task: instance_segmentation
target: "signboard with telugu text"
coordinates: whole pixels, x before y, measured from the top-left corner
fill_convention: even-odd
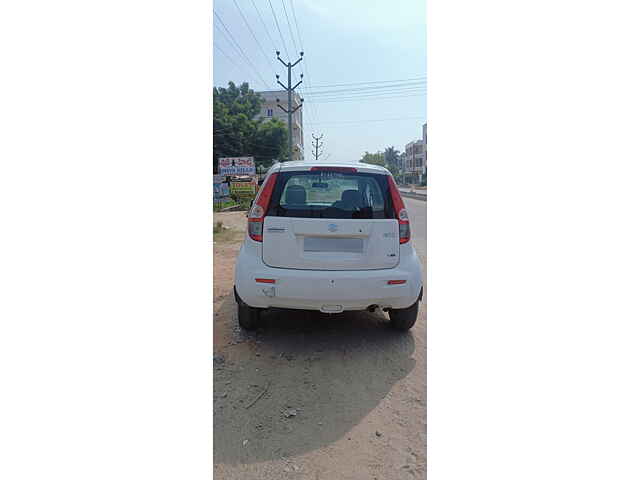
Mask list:
[[[219,158],[219,174],[224,175],[255,175],[255,166],[253,157],[225,157],[223,158]]]

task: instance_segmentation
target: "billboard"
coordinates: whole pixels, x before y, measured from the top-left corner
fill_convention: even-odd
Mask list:
[[[224,157],[219,159],[219,174],[224,175],[255,175],[254,157]]]
[[[252,182],[231,182],[230,192],[239,196],[246,196],[251,197],[255,195],[256,191],[256,183]]]
[[[229,196],[230,192],[228,183],[214,183],[213,188],[214,186],[214,197],[215,199],[227,197]]]

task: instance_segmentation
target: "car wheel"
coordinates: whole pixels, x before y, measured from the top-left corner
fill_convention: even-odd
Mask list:
[[[241,302],[238,305],[238,319],[240,327],[246,330],[255,330],[259,326],[260,318],[260,313],[261,309],[251,307]]]
[[[394,329],[406,331],[413,327],[417,319],[419,304],[417,300],[413,305],[405,309],[393,309],[389,311],[389,316],[391,321],[391,325]]]

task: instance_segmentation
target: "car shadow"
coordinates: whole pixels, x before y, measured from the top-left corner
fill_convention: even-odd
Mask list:
[[[248,464],[298,455],[328,446],[344,437],[374,409],[390,407],[380,405],[396,383],[404,379],[415,367],[414,352],[415,344],[412,332],[399,332],[389,328],[387,316],[381,312],[352,312],[330,315],[317,312],[286,310],[270,310],[262,314],[262,327],[255,333],[228,333],[232,339],[241,335],[250,346],[249,353],[219,369],[215,376],[214,425],[215,463]],[[220,312],[233,312],[233,320],[223,325],[234,330],[237,324],[233,295],[228,295]]]

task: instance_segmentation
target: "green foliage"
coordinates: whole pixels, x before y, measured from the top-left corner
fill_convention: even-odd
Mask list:
[[[255,158],[256,166],[260,165],[268,169],[273,163],[273,158],[282,161],[286,159],[287,141],[287,130],[283,121],[273,118],[268,121],[264,121],[259,124],[253,139],[252,151]]]
[[[224,202],[218,203],[219,202],[214,202],[214,211],[219,211],[225,208],[230,207],[236,205],[236,203],[234,200],[230,199],[230,200]]]
[[[230,196],[237,204],[242,205],[246,204],[248,201],[249,205],[255,197],[255,195],[249,196],[242,195],[234,193],[233,192]]]
[[[253,198],[242,198],[238,203],[241,208],[248,211],[251,206],[253,201]]]
[[[393,175],[397,175],[399,171],[399,166],[400,152],[398,151],[393,146],[387,148],[382,152],[371,153],[367,151],[362,156],[361,162],[383,166],[387,168]]]
[[[213,127],[214,172],[217,172],[218,157],[229,157],[252,156],[256,158],[256,165],[271,166],[273,159],[281,159],[286,153],[286,143],[287,131],[283,122],[273,119],[266,123],[262,117],[257,117],[260,112],[264,100],[244,82],[239,87],[230,81],[227,88],[213,88]]]
[[[370,153],[367,150],[363,155],[360,161],[364,163],[367,163],[381,166],[385,165],[384,159],[384,155],[382,152]]]
[[[394,146],[390,146],[385,149],[384,154],[384,160],[386,165],[391,166],[399,167],[400,153]]]
[[[399,168],[394,164],[387,164],[386,167],[394,177],[398,175],[399,173]]]

